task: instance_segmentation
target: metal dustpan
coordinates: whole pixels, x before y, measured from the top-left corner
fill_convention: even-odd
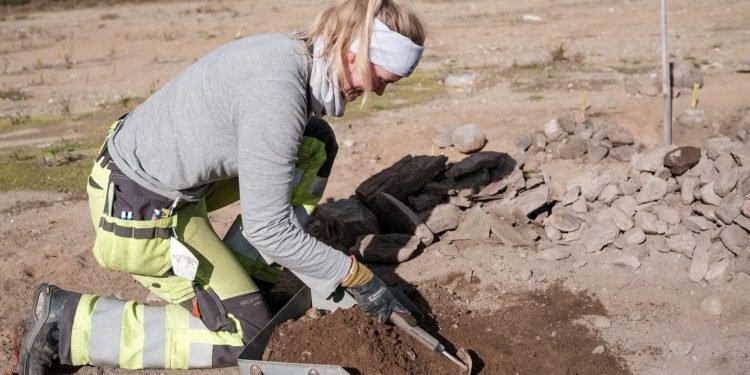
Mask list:
[[[315,294],[307,287],[303,287],[267,324],[246,346],[238,359],[239,370],[241,375],[351,375],[345,369],[339,366],[262,361],[262,356],[275,328],[282,323],[291,319],[295,320],[301,317],[312,307],[333,311],[339,308],[347,309],[355,305],[356,301],[348,294],[341,290],[329,299],[324,299]]]

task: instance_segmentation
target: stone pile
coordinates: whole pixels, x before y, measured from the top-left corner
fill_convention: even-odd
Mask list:
[[[384,262],[401,262],[409,259],[425,247],[439,240],[495,240],[512,247],[533,247],[542,233],[542,227],[528,219],[548,204],[550,192],[549,177],[541,174],[525,177],[520,165],[507,154],[498,152],[478,152],[455,164],[449,164],[444,156],[408,156],[365,181],[357,188],[355,197],[322,205],[316,211],[307,230],[333,247],[358,256],[365,261]]]
[[[353,198],[323,205],[316,213],[309,231],[331,245],[368,261],[387,262],[406,261],[437,241],[486,241],[529,250],[540,260],[555,261],[605,250],[619,252],[613,264],[636,270],[652,254],[674,252],[691,260],[686,272],[692,281],[720,284],[730,281],[733,272],[750,272],[750,169],[750,146],[724,137],[709,139],[700,148],[671,146],[648,149],[636,145],[628,131],[612,123],[596,127],[588,123],[556,121],[528,137],[531,143],[520,141],[518,146],[527,153],[516,160],[504,153],[487,151],[475,153],[452,165],[442,156],[408,156],[362,183]],[[539,157],[528,152],[544,152],[544,158],[578,159],[582,173],[563,183],[551,179],[543,170]]]
[[[629,161],[633,156],[641,151],[642,147],[635,144],[634,136],[627,130],[613,123],[608,123],[596,128],[590,120],[577,121],[573,119],[561,118],[552,120],[544,125],[544,130],[517,137],[515,143],[518,148],[528,153],[545,153],[551,158],[584,161],[590,163],[597,163],[607,158],[622,161]]]

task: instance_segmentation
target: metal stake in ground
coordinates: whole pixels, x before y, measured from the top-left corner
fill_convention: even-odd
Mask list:
[[[671,73],[670,64],[668,60],[668,40],[667,7],[667,0],[661,0],[661,10],[662,16],[661,20],[662,52],[663,78],[662,76],[663,89],[662,87],[665,102],[664,117],[664,141],[665,145],[672,145],[672,106]]]
[[[469,367],[458,359],[446,351],[445,347],[434,337],[429,334],[418,326],[412,326],[396,313],[392,313],[390,316],[390,321],[395,325],[404,331],[431,350],[439,353],[445,356],[464,370],[469,370]]]

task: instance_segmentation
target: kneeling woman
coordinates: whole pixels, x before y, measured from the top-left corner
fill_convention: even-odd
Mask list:
[[[363,265],[311,237],[302,227],[323,193],[338,146],[331,128],[321,119],[322,115],[343,116],[345,105],[367,91],[382,95],[387,85],[411,74],[423,53],[424,33],[418,17],[397,0],[339,0],[319,15],[308,32],[293,35],[267,34],[236,40],[206,55],[134,110],[114,124],[87,180],[91,218],[96,230],[94,256],[103,267],[129,273],[145,287],[169,303],[161,307],[67,291],[45,283],[37,289],[30,314],[31,328],[24,338],[19,365],[19,374],[45,374],[53,364],[110,366],[133,369],[150,368],[197,368],[233,366],[244,345],[269,321],[270,312],[253,279],[274,283],[278,269],[232,252],[212,229],[207,213],[240,200],[244,236],[268,260],[289,269],[321,296],[328,296],[339,286],[349,289],[366,312],[385,321],[392,311],[408,314],[379,279]]]

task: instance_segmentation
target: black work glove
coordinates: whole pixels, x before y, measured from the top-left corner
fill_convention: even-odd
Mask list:
[[[376,317],[380,323],[388,322],[391,313],[397,313],[412,326],[416,325],[416,321],[406,308],[397,300],[382,280],[376,276],[372,276],[370,280],[361,286],[348,288],[349,293],[353,296],[365,313],[370,316]]]

